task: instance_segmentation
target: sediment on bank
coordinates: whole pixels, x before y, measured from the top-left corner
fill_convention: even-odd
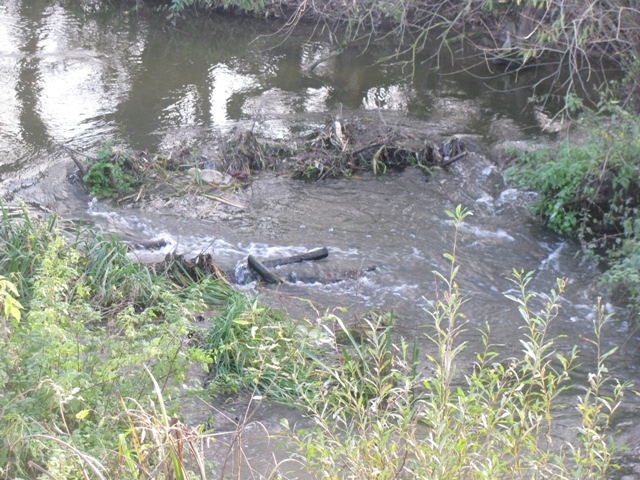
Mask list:
[[[167,201],[184,196],[200,197],[240,209],[244,206],[225,195],[251,182],[253,173],[262,170],[271,170],[302,180],[315,180],[350,177],[366,171],[379,176],[391,169],[417,168],[429,175],[436,169],[445,169],[466,156],[468,152],[463,142],[454,136],[438,145],[426,138],[417,138],[398,129],[364,127],[357,119],[347,120],[337,117],[328,122],[326,128],[298,141],[276,144],[259,140],[250,130],[239,130],[230,138],[221,140],[211,158],[200,155],[195,147],[179,149],[171,152],[159,153],[119,151],[108,143],[93,157],[67,148],[66,151],[79,169],[70,179],[88,190],[94,196],[111,199],[119,204],[137,204],[150,201]]]

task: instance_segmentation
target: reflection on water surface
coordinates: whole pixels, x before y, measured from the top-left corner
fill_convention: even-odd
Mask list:
[[[529,140],[540,133],[539,115],[526,104],[531,91],[521,87],[537,74],[534,70],[492,78],[482,65],[443,63],[437,71],[431,61],[420,62],[413,77],[400,67],[375,62],[392,51],[384,45],[373,45],[364,53],[352,48],[318,66],[310,76],[302,70],[329,52],[332,45],[302,29],[285,40],[277,34],[277,25],[226,16],[169,26],[160,15],[131,11],[84,13],[47,0],[4,0],[0,10],[0,188],[48,205],[73,218],[87,218],[131,237],[163,235],[184,251],[198,252],[209,247],[225,267],[232,269],[250,253],[289,252],[324,246],[331,248],[330,263],[299,268],[345,268],[378,267],[358,281],[321,286],[294,284],[276,293],[308,297],[322,305],[347,306],[354,312],[374,308],[394,309],[401,317],[397,330],[405,336],[422,335],[427,317],[423,312],[434,289],[432,270],[447,268],[442,255],[452,247],[453,230],[443,212],[460,203],[476,211],[462,230],[460,240],[461,286],[468,296],[470,355],[479,338],[475,329],[490,323],[497,343],[517,350],[518,316],[514,305],[503,297],[513,286],[506,278],[513,267],[536,270],[535,289],[549,290],[557,276],[569,276],[569,292],[554,332],[567,335],[566,343],[580,343],[587,364],[593,361],[593,349],[579,338],[591,332],[594,267],[575,257],[577,247],[554,236],[529,219],[518,192],[507,191],[488,153],[496,142]],[[63,144],[92,153],[108,139],[132,149],[158,150],[182,144],[204,150],[215,148],[215,141],[237,127],[250,128],[262,137],[284,139],[320,128],[338,112],[401,127],[417,137],[437,141],[457,133],[475,152],[451,172],[429,180],[414,169],[380,178],[351,179],[308,184],[261,174],[251,188],[237,194],[246,211],[223,207],[204,219],[175,214],[170,208],[141,212],[93,203],[65,179],[70,163],[58,147]],[[637,379],[638,339],[623,315],[610,325],[607,344],[624,346],[625,359],[611,368],[626,379]],[[45,174],[47,180],[27,190],[26,183]]]

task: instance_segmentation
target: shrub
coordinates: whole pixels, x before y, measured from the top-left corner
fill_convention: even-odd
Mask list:
[[[83,181],[93,195],[98,197],[119,198],[132,192],[140,183],[135,173],[133,164],[129,159],[127,154],[115,153],[111,144],[107,143],[100,149],[96,158],[91,164],[88,171],[83,177]]]
[[[640,261],[636,238],[640,228],[640,116],[608,102],[598,112],[586,114],[581,123],[581,131],[588,139],[579,145],[566,141],[553,148],[520,153],[518,164],[506,171],[506,180],[516,185],[529,188],[539,193],[539,197],[533,206],[533,213],[541,216],[552,229],[561,233],[575,235],[587,249],[597,252],[606,251],[610,269],[602,278],[611,288],[619,286],[627,290],[637,308],[639,304],[637,273],[634,269]]]
[[[527,286],[533,275],[514,271],[513,280],[521,294],[509,298],[517,303],[523,324],[522,356],[501,361],[490,342],[488,325],[483,334],[485,351],[478,353],[474,371],[458,366],[457,357],[467,347],[457,339],[468,321],[462,312],[465,301],[455,281],[459,272],[454,251],[447,255],[451,267],[448,275],[435,274],[446,285],[428,313],[433,321],[431,339],[436,353],[427,356],[431,374],[423,379],[416,372],[417,350],[402,340],[397,347],[390,342],[390,328],[371,321],[363,343],[356,341],[339,318],[335,320],[351,341],[335,366],[316,358],[313,365],[321,380],[321,387],[299,397],[312,416],[313,427],[298,430],[286,424],[308,472],[315,478],[387,479],[400,478],[463,479],[500,478],[606,478],[612,467],[613,446],[608,429],[611,418],[618,406],[625,387],[609,377],[604,362],[615,350],[599,354],[596,370],[575,406],[583,423],[576,427],[576,435],[565,444],[555,443],[556,415],[563,407],[560,394],[569,388],[569,375],[577,360],[577,348],[563,354],[557,350],[557,338],[550,337],[548,329],[558,314],[560,296],[566,283],[561,280],[547,296],[528,293]],[[602,325],[607,321],[600,304],[592,341],[599,346]],[[450,213],[457,227],[468,213],[459,208]],[[542,303],[539,312],[535,305],[540,299]]]
[[[144,274],[127,264],[126,255],[112,244],[83,236],[83,241],[68,242],[52,222],[42,223],[26,217],[4,221],[22,224],[11,229],[9,258],[2,257],[0,288],[2,326],[0,346],[0,478],[30,478],[41,474],[57,478],[205,478],[206,468],[196,442],[213,437],[187,429],[177,418],[178,405],[171,400],[191,364],[212,362],[215,384],[251,389],[251,403],[268,395],[305,408],[315,423],[310,429],[289,432],[310,474],[318,478],[605,478],[612,467],[613,444],[607,429],[625,388],[609,377],[604,361],[615,351],[601,352],[599,341],[606,318],[599,304],[592,341],[598,348],[598,364],[576,406],[582,421],[568,444],[553,444],[556,412],[561,407],[559,394],[569,387],[568,376],[577,359],[577,349],[561,352],[547,330],[557,315],[563,280],[545,297],[527,292],[531,274],[513,272],[520,294],[513,297],[523,320],[522,357],[501,362],[490,343],[489,329],[483,335],[486,349],[478,354],[474,371],[459,368],[457,358],[466,345],[457,342],[466,325],[464,299],[457,287],[456,242],[449,258],[449,274],[436,274],[444,287],[431,308],[433,352],[426,356],[431,374],[423,378],[418,373],[418,345],[395,341],[389,315],[372,312],[355,331],[336,316],[325,315],[342,333],[334,345],[337,356],[314,348],[315,331],[296,324],[228,287],[205,282],[177,288],[168,278]],[[230,300],[203,338],[189,338],[190,318],[213,292]],[[20,246],[33,242],[43,247],[25,262],[15,262]],[[17,299],[18,288],[6,279],[24,276],[33,277],[25,282],[24,315]],[[120,294],[107,294],[110,276],[101,269],[119,271]],[[252,414],[248,410],[231,444],[242,450],[242,431]],[[460,208],[450,214],[457,228],[468,213]],[[90,265],[86,256],[98,252],[102,261]],[[150,296],[154,299],[141,309],[134,306]],[[207,349],[194,348],[194,339]],[[8,272],[7,266],[26,268]]]
[[[193,312],[205,309],[204,297],[229,291],[229,286],[203,282],[183,288],[172,283],[170,279],[128,259],[122,245],[89,231],[74,242],[64,237],[55,220],[40,221],[25,214],[20,218],[10,218],[5,214],[0,225],[3,236],[3,254],[0,260],[0,294],[2,325],[0,337],[0,478],[31,478],[45,472],[58,478],[83,478],[84,472],[92,471],[98,479],[118,470],[118,436],[129,427],[118,419],[122,408],[118,395],[135,405],[148,404],[150,398],[157,398],[155,379],[162,385],[161,392],[169,401],[184,380],[188,366],[209,361],[201,351],[190,346],[187,336]],[[16,298],[20,292],[25,309],[22,315]],[[114,474],[113,478],[134,478]],[[170,413],[177,408],[169,402]],[[147,366],[153,378],[142,369]]]

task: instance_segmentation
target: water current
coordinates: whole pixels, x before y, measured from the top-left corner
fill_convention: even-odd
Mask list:
[[[527,104],[535,69],[515,75],[499,75],[470,57],[419,62],[415,74],[377,61],[392,51],[389,46],[372,44],[363,54],[360,48],[349,49],[315,68],[313,76],[303,74],[303,68],[330,51],[331,44],[302,27],[286,38],[277,32],[278,24],[227,16],[169,25],[162,14],[104,10],[90,3],[72,4],[42,0],[5,0],[0,6],[0,192],[5,200],[23,199],[33,206],[60,213],[64,218],[91,222],[126,239],[144,240],[162,238],[181,253],[209,252],[225,270],[234,271],[250,253],[263,258],[293,254],[324,246],[331,252],[327,260],[279,270],[299,281],[264,292],[268,299],[292,308],[292,316],[304,313],[287,300],[296,297],[308,298],[321,309],[344,306],[351,317],[373,309],[393,310],[398,316],[396,332],[408,338],[422,336],[435,286],[432,271],[449,268],[442,254],[452,250],[454,229],[444,211],[461,204],[475,213],[462,226],[458,245],[459,285],[468,299],[465,312],[470,324],[464,336],[471,353],[481,345],[477,329],[489,324],[493,340],[508,357],[519,349],[520,318],[514,303],[504,297],[515,288],[508,278],[513,268],[535,270],[532,290],[550,291],[557,277],[568,278],[568,288],[552,333],[566,335],[565,345],[578,344],[583,353],[582,376],[593,363],[594,347],[580,338],[591,336],[597,294],[597,268],[578,255],[578,246],[548,231],[526,211],[533,194],[506,188],[501,171],[503,146],[532,144],[550,138],[542,129],[550,115]],[[233,196],[243,209],[224,204],[210,215],[166,204],[142,211],[95,201],[66,179],[74,166],[61,148],[62,144],[93,154],[106,140],[130,149],[154,151],[195,146],[204,155],[215,148],[216,140],[240,128],[251,128],[262,139],[288,140],[323,127],[338,113],[400,128],[416,137],[438,143],[456,134],[472,152],[449,171],[430,177],[413,168],[379,177],[369,176],[307,183],[268,173],[257,173],[250,186]],[[624,380],[638,379],[639,336],[623,311],[608,303],[607,310],[618,313],[606,330],[605,347],[620,346],[622,352],[611,359],[611,371]],[[624,438],[638,457],[632,398],[620,422]],[[360,278],[331,283],[315,282],[346,271],[369,270]],[[273,427],[285,412],[270,406],[261,419]]]

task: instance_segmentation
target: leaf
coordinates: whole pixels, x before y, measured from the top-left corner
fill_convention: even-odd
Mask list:
[[[252,324],[253,322],[248,321],[239,319],[235,319],[234,321],[233,319],[233,323],[240,325],[247,326]]]
[[[76,419],[81,420],[85,419],[88,415],[90,412],[90,410],[86,409],[84,410],[82,410],[76,414]]]

